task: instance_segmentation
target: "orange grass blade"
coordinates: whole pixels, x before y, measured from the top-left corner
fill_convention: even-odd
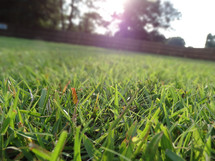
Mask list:
[[[68,86],[71,82],[72,81],[68,81],[68,82],[65,86],[63,90],[63,95],[65,93]]]
[[[71,88],[72,91],[73,103],[77,105],[78,103],[78,99],[75,88]]]

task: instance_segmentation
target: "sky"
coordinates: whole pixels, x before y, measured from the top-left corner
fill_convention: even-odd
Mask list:
[[[167,38],[172,37],[180,36],[184,39],[187,47],[203,48],[205,45],[206,38],[209,32],[210,33],[215,34],[215,18],[214,20],[215,12],[215,0],[169,0],[173,5],[176,9],[182,13],[182,16],[180,20],[175,21],[171,23],[171,25],[173,29],[172,30],[162,31],[162,32]],[[110,16],[114,11],[121,12],[123,11],[123,3],[127,0],[107,0],[106,5],[102,5],[101,9],[101,14],[108,19]],[[117,29],[116,24],[111,26],[111,30],[116,31]],[[102,29],[98,31],[101,33],[104,32]]]
[[[178,36],[182,37],[185,41],[186,42],[186,46],[190,46],[198,48],[201,48],[205,46],[206,38],[209,32],[210,33],[215,34],[215,18],[214,20],[215,12],[215,0],[170,0],[175,8],[179,10],[182,14],[182,15],[181,19],[172,23],[172,27],[175,29],[171,31],[166,31],[164,32],[166,37]]]
[[[173,37],[182,37],[185,41],[187,47],[204,48],[205,46],[206,38],[209,33],[210,33],[215,36],[215,18],[214,20],[215,12],[215,0],[161,0],[164,1],[170,1],[173,5],[174,8],[181,12],[182,16],[180,20],[177,20],[171,23],[171,26],[173,29],[162,31],[162,34],[164,34],[166,38]],[[114,12],[121,13],[123,12],[123,4],[128,0],[106,0],[105,4],[103,3],[98,4],[100,7],[99,12],[101,16],[102,16],[107,20],[111,20],[111,16]],[[112,24],[109,28],[113,33],[117,31],[117,22]],[[98,28],[96,33],[105,34],[106,32],[107,31],[103,28]],[[67,0],[68,4],[71,0]],[[157,1],[155,0],[150,0],[153,1]]]

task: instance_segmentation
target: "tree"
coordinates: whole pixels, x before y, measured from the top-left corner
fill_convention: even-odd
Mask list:
[[[1,0],[0,11],[0,18],[1,22],[17,25],[28,27],[35,27],[50,28],[55,29],[59,27],[60,19],[60,9],[59,0]]]
[[[69,5],[70,7],[70,14],[66,17],[68,17],[68,25],[67,30],[78,30],[88,32],[92,32],[95,28],[96,25],[103,25],[103,27],[106,23],[106,22],[102,20],[102,18],[96,10],[97,9],[96,2],[102,1],[102,2],[106,0],[71,0]],[[79,24],[74,24],[74,20],[78,20],[77,19],[79,20]],[[88,11],[86,12],[82,12],[84,11],[80,9],[83,8],[88,9]],[[87,26],[88,25],[90,26]]]
[[[85,13],[83,17],[82,17],[80,22],[79,25],[79,31],[81,31],[87,33],[93,33],[95,30],[96,26],[100,26],[107,27],[109,24],[109,22],[103,20],[103,18],[96,12],[88,12],[90,13]]]
[[[119,25],[119,30],[116,34],[116,36],[134,38],[136,39],[140,39],[152,41],[163,41],[164,36],[159,33],[160,28],[161,29],[168,29],[170,26],[170,22],[180,17],[180,13],[176,10],[175,10],[170,2],[163,2],[162,4],[160,0],[155,1],[143,0],[131,0],[133,1],[128,1],[125,6],[124,12],[122,15],[118,15],[117,18],[121,20],[121,23]]]
[[[169,45],[177,46],[182,47],[186,46],[185,45],[185,42],[183,38],[179,37],[171,37],[173,38],[169,38],[166,43]]]
[[[215,46],[215,35],[212,35],[211,33],[207,35],[205,47],[208,48],[214,48]]]
[[[70,14],[68,16],[68,23],[69,21],[68,25],[67,30],[74,30],[74,25],[73,20],[79,16],[80,15],[80,11],[78,6],[79,4],[79,3],[83,2],[80,0],[71,0],[70,5],[69,3],[70,9]]]
[[[65,3],[65,0],[59,0],[60,4],[59,3],[60,7],[60,16],[61,26],[62,30],[65,30],[65,11],[64,7]]]

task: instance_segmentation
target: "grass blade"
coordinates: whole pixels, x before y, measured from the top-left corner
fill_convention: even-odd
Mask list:
[[[173,161],[186,161],[184,159],[179,156],[175,153],[168,149],[166,151],[166,155],[169,156],[167,157]]]
[[[55,146],[54,150],[51,155],[50,161],[57,161],[57,160],[60,156],[60,154],[62,151],[65,144],[66,139],[68,134],[66,131],[63,131],[61,134],[56,146]]]

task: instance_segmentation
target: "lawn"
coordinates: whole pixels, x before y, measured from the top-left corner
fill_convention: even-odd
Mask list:
[[[149,161],[158,160],[177,161],[188,160],[193,161],[202,160],[215,160],[215,154],[215,76],[215,62],[170,57],[104,49],[100,48],[46,42],[40,41],[0,37],[0,160],[76,160],[130,161],[140,160]]]

